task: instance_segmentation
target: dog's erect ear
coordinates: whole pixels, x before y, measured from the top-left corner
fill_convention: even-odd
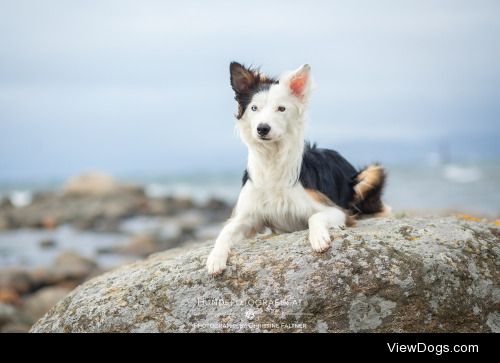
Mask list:
[[[311,77],[310,75],[311,71],[311,67],[307,64],[300,67],[294,71],[286,77],[285,84],[287,84],[289,89],[293,95],[303,100],[307,100],[311,86]]]
[[[232,62],[230,65],[230,73],[231,85],[234,91],[238,94],[245,94],[250,92],[251,88],[255,85],[256,79],[254,72],[251,70],[246,68],[242,65],[236,62]]]

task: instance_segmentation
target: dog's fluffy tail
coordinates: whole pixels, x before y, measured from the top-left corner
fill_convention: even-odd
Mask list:
[[[383,167],[377,163],[366,167],[359,172],[356,177],[356,183],[354,186],[354,191],[353,212],[358,213],[375,215],[380,216],[389,215],[391,211],[391,208],[383,203],[381,199],[386,180],[386,173]]]

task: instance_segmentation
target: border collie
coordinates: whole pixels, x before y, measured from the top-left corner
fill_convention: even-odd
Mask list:
[[[311,68],[307,64],[277,79],[269,77],[252,68],[248,68],[233,61],[230,65],[230,80],[238,106],[236,127],[242,140],[248,148],[248,162],[243,178],[243,185],[233,214],[220,233],[206,263],[207,271],[214,276],[225,270],[231,244],[264,231],[266,227],[277,233],[292,232],[309,228],[309,240],[314,251],[323,252],[329,248],[331,240],[329,229],[353,225],[356,217],[363,215],[387,215],[391,210],[381,201],[386,175],[382,166],[375,164],[358,171],[336,151],[318,148],[304,141],[304,132],[308,102],[311,90]]]

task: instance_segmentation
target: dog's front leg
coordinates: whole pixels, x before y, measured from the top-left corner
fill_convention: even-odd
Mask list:
[[[309,229],[309,240],[314,251],[319,252],[325,252],[330,246],[331,239],[330,237],[329,228],[341,228],[345,226],[346,220],[346,214],[340,209],[332,207],[320,212],[314,214],[308,219]]]
[[[220,233],[216,240],[215,245],[208,257],[206,265],[208,272],[214,276],[220,274],[226,268],[226,264],[232,243],[238,242],[255,234],[256,226],[250,223],[250,218],[234,217],[229,220]]]

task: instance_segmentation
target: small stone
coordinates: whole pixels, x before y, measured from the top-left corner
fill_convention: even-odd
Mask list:
[[[0,332],[3,333],[28,333],[30,328],[30,325],[21,323],[9,323],[0,328]]]
[[[23,269],[17,268],[9,268],[0,270],[0,288],[12,290],[20,294],[30,291],[34,284],[29,272]]]
[[[39,242],[39,246],[44,249],[47,249],[52,248],[56,246],[56,241],[52,239],[48,238],[49,239],[44,239]]]
[[[41,317],[52,307],[58,302],[66,296],[71,290],[61,287],[46,287],[39,290],[33,294],[26,298],[23,308],[24,315],[31,317],[30,318],[34,321],[38,320]]]
[[[139,235],[132,238],[127,244],[114,249],[115,253],[145,257],[155,252],[159,251],[161,247],[159,242],[153,237],[148,235]]]
[[[57,219],[53,216],[44,216],[41,222],[41,227],[48,230],[52,230],[56,228],[58,224],[58,223]]]
[[[13,305],[19,305],[21,304],[21,300],[20,296],[16,290],[9,288],[0,288],[0,303],[8,304]]]

